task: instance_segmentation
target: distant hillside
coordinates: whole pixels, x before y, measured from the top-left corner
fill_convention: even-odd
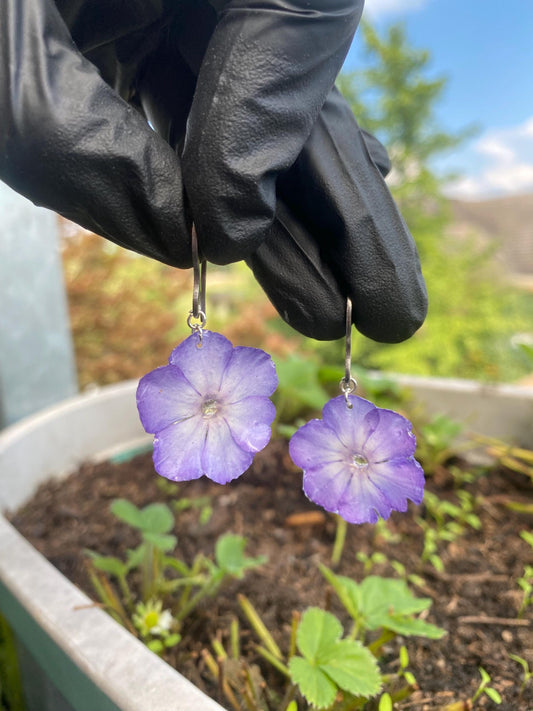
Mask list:
[[[457,236],[474,233],[483,239],[495,241],[498,246],[498,256],[504,267],[521,281],[533,279],[533,194],[491,199],[477,202],[451,201],[454,219],[451,232]]]

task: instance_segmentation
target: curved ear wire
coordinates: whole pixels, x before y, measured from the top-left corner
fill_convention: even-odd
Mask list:
[[[346,309],[346,322],[345,345],[345,373],[340,382],[340,387],[341,391],[344,395],[348,409],[352,409],[353,405],[349,400],[349,395],[355,391],[357,387],[357,382],[351,375],[351,347],[352,325],[352,304],[351,299],[347,296]]]
[[[206,280],[207,264],[205,259],[200,261],[199,257],[198,240],[195,226],[193,223],[192,230],[192,252],[193,274],[193,292],[192,307],[187,319],[187,324],[193,333],[196,332],[199,336],[198,348],[202,347],[202,335],[207,321],[206,314]],[[193,320],[197,321],[195,324]]]

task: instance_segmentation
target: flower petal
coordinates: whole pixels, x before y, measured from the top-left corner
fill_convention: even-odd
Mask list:
[[[246,471],[252,462],[254,453],[242,450],[232,437],[231,432],[224,418],[220,416],[213,418],[209,421],[207,435],[201,458],[202,467],[204,472],[209,478],[218,483],[224,484],[238,477]]]
[[[189,417],[197,412],[200,404],[200,397],[178,367],[171,365],[155,369],[142,377],[137,388],[137,405],[141,422],[145,430],[150,433],[156,433],[176,421]]]
[[[349,485],[345,490],[338,504],[338,512],[340,516],[350,523],[360,524],[365,522],[376,523],[379,515],[384,519],[389,518],[392,508],[384,493],[372,482],[367,472],[355,472],[349,481]]]
[[[162,476],[175,481],[185,481],[199,478],[203,473],[201,462],[201,455],[205,442],[207,427],[201,416],[195,416],[170,425],[157,433],[154,442],[153,460],[156,471]]]
[[[251,452],[257,452],[264,448],[271,438],[271,424],[275,416],[275,407],[268,397],[249,397],[234,403],[224,406],[224,417],[228,425],[234,440],[241,449]]]
[[[328,511],[338,514],[338,505],[345,491],[349,484],[350,477],[350,473],[346,464],[342,462],[338,461],[304,471],[303,484],[303,488],[304,492],[308,498]]]
[[[272,394],[278,385],[278,380],[274,363],[269,355],[260,349],[240,346],[234,348],[224,374],[221,387],[221,392],[228,402],[236,402],[249,396],[268,396]]]
[[[370,434],[364,445],[364,455],[371,462],[380,462],[403,457],[410,457],[414,454],[416,447],[416,439],[412,431],[412,425],[405,417],[391,410],[378,408],[379,422]]]
[[[374,523],[378,520],[378,514],[385,519],[390,515],[391,507],[383,493],[372,483],[367,474],[353,469],[350,465],[342,462],[333,462],[328,464],[305,471],[303,483],[304,493],[313,501],[328,511],[338,514],[349,523],[359,524],[367,522]]]
[[[179,367],[185,376],[198,392],[203,395],[218,394],[224,372],[233,350],[232,343],[218,332],[203,331],[202,347],[198,348],[199,338],[197,334],[192,334],[175,348],[170,355],[169,363]]]
[[[423,498],[425,481],[422,466],[412,457],[407,458],[393,459],[388,461],[370,465],[370,477],[375,486],[379,488],[395,510],[402,511],[407,511],[407,498],[417,504],[421,503]]]
[[[350,453],[338,438],[333,430],[321,420],[313,419],[301,427],[293,435],[289,443],[289,453],[294,463],[305,471],[318,468],[323,465],[335,462],[346,462]]]
[[[335,433],[338,438],[352,454],[361,453],[368,438],[378,424],[377,407],[372,403],[357,396],[350,396],[349,401],[352,406],[351,410],[347,407],[345,399],[342,395],[328,401],[323,409],[323,420]]]

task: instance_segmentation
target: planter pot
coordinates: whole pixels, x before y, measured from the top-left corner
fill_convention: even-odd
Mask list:
[[[93,606],[91,600],[71,583],[27,542],[4,518],[0,515],[0,610],[7,618],[20,645],[20,658],[25,693],[30,711],[223,711],[221,707],[149,650],[104,612]],[[29,499],[37,486],[52,476],[66,475],[85,460],[109,457],[150,443],[138,420],[135,402],[136,383],[128,382],[74,398],[27,419],[0,434],[0,511],[14,509]]]
[[[0,610],[8,619],[19,642],[29,711],[222,711],[222,707],[202,693],[98,608],[38,553],[4,518],[0,515]],[[144,433],[139,423],[135,403],[136,382],[127,382],[73,398],[17,424],[0,434],[0,510],[14,510],[30,498],[38,485],[51,477],[65,476],[83,461],[119,456],[150,445],[151,437]],[[400,383],[408,387],[429,414],[442,412],[466,423],[469,429],[531,446],[533,438],[533,390],[506,386],[485,386],[469,382],[399,377]]]

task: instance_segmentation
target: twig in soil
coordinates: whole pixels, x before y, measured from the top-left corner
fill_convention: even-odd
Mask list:
[[[492,625],[515,626],[525,627],[530,626],[530,621],[526,619],[506,618],[482,616],[462,616],[457,618],[458,624],[485,624]]]

